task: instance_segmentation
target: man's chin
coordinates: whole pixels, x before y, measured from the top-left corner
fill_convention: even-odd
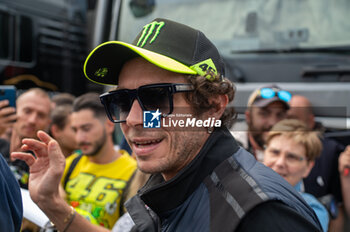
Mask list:
[[[30,133],[22,133],[20,137],[23,138],[30,138],[37,139],[36,133],[34,132]]]
[[[259,147],[263,148],[265,143],[264,140],[265,142],[264,138],[265,138],[264,134],[265,132],[262,134],[261,134],[253,136],[253,137],[255,141]]]
[[[160,168],[156,166],[154,166],[154,162],[146,161],[141,160],[137,159],[138,167],[139,170],[145,173],[150,174],[158,173],[160,172]]]
[[[83,152],[82,154],[89,157],[93,157],[96,156],[97,153],[85,153]]]
[[[96,152],[94,152],[90,150],[85,150],[80,148],[83,155],[87,156],[92,157],[96,155]]]

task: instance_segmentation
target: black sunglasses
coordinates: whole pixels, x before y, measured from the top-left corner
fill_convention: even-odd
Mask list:
[[[107,114],[109,118],[112,122],[117,123],[125,122],[134,101],[136,98],[139,103],[143,111],[150,111],[159,109],[163,117],[172,113],[173,109],[173,94],[180,92],[188,92],[193,91],[194,87],[190,84],[161,83],[162,84],[152,84],[141,86],[136,89],[122,89],[113,91],[100,95],[100,99],[105,108]]]

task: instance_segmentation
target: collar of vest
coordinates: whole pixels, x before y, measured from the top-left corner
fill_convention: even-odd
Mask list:
[[[159,215],[177,207],[183,203],[197,188],[207,176],[211,174],[215,167],[234,154],[239,148],[236,142],[230,133],[226,128],[217,128],[209,137],[201,150],[194,159],[173,178],[165,182],[161,174],[156,174],[152,175],[143,188],[139,190],[139,195],[146,205]]]

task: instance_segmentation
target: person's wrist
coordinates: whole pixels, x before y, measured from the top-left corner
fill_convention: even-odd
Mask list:
[[[70,211],[68,215],[63,219],[63,227],[62,232],[66,232],[72,223],[77,213],[75,209],[71,206],[70,207]],[[50,229],[57,229],[55,224],[51,221],[49,221],[47,228]]]
[[[53,195],[51,196],[41,196],[36,203],[39,207],[40,208],[44,211],[51,210],[49,211],[54,210],[59,208],[63,206],[61,205],[65,205],[67,204],[61,196],[57,195]]]
[[[46,200],[39,203],[38,205],[50,220],[50,225],[56,228],[60,231],[66,231],[70,226],[76,215],[76,211],[73,207],[68,205],[67,202],[65,202],[63,198],[58,195],[54,197],[50,197],[50,199],[46,199]]]
[[[64,220],[63,222],[65,225],[65,226],[63,230],[63,232],[66,232],[72,223],[77,213],[75,209],[71,206],[70,205],[71,210],[70,212]]]

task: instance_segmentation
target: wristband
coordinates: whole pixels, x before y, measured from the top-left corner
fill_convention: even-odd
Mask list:
[[[63,222],[66,223],[67,223],[64,229],[63,228],[63,232],[66,232],[73,221],[76,215],[76,210],[71,206],[70,205],[71,211],[67,217],[65,218]]]

